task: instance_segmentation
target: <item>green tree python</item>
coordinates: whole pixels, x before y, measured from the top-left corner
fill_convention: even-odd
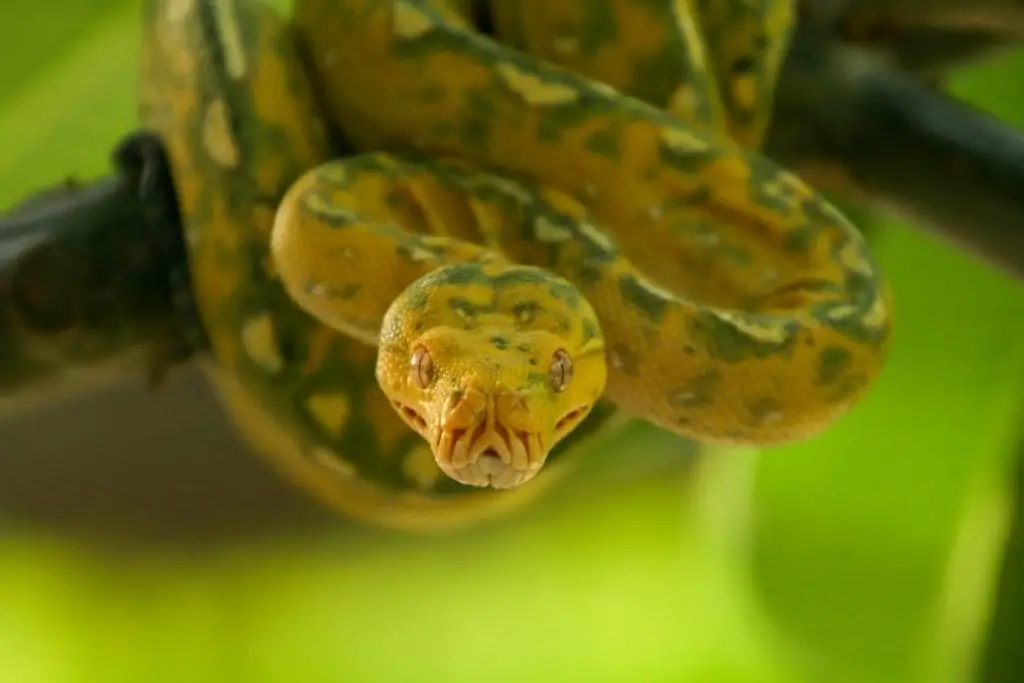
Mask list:
[[[165,140],[180,203],[195,304],[217,361],[210,372],[247,437],[284,469],[346,513],[406,528],[442,526],[504,510],[534,496],[570,467],[580,439],[620,412],[708,443],[772,445],[812,436],[861,399],[881,370],[891,335],[891,296],[861,236],[846,218],[807,184],[758,153],[792,19],[793,2],[570,1],[490,3],[395,0],[298,0],[292,26],[257,2],[242,0],[150,0],[143,16],[142,122]],[[339,158],[333,139],[342,132],[356,152]],[[476,30],[480,20],[492,23],[495,38]]]

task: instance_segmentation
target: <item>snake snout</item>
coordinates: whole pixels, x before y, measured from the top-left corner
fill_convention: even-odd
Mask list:
[[[543,463],[544,455],[539,434],[535,430],[523,429],[517,420],[510,420],[508,411],[498,409],[509,403],[500,396],[496,398],[477,392],[466,392],[453,402],[443,422],[435,453],[438,466],[451,478],[468,485],[498,488],[510,488],[520,485],[534,476]]]

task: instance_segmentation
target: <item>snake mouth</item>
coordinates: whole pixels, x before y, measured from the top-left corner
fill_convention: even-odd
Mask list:
[[[532,479],[543,466],[548,449],[573,430],[589,413],[592,405],[579,406],[567,412],[555,424],[550,445],[546,444],[539,431],[511,429],[497,420],[483,420],[471,428],[431,428],[419,411],[401,401],[393,401],[392,405],[403,421],[430,442],[437,465],[449,478],[466,485],[502,489],[514,488]]]
[[[591,411],[593,404],[588,404],[571,409],[556,422],[554,431],[556,440],[560,440],[574,429]]]
[[[535,476],[543,465],[545,454],[539,434],[535,432],[509,429],[499,423],[490,425],[483,422],[471,429],[453,429],[441,430],[434,448],[435,458],[439,467],[451,478],[465,485],[505,489],[517,487]]]

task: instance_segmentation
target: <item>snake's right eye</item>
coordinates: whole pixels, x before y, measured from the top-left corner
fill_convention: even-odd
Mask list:
[[[433,361],[429,352],[425,347],[419,346],[413,352],[410,361],[410,371],[413,382],[422,389],[427,389],[431,384],[434,378],[434,366]]]
[[[574,371],[572,361],[568,353],[563,349],[559,349],[553,356],[549,368],[549,373],[552,389],[556,392],[563,392],[572,379]]]

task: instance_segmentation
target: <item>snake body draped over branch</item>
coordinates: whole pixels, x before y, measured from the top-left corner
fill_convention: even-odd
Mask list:
[[[542,492],[617,409],[700,441],[768,445],[808,437],[855,405],[879,373],[890,339],[890,295],[860,234],[823,196],[755,151],[767,126],[774,84],[792,20],[792,2],[559,1],[479,4],[401,0],[298,0],[293,31],[267,7],[240,0],[152,0],[146,6],[142,80],[143,123],[165,140],[182,211],[196,305],[217,361],[212,374],[244,430],[258,448],[343,511],[399,526],[435,526],[504,509]],[[360,153],[340,158],[330,139],[339,131]],[[485,15],[496,37],[484,36],[473,24]]]

